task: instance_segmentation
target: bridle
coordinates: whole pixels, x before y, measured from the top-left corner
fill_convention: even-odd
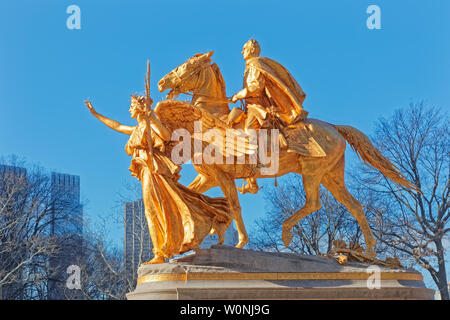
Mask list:
[[[195,93],[195,94],[188,92],[188,89],[183,88],[182,83],[186,81],[204,69],[211,66],[208,62],[204,62],[199,66],[195,70],[184,76],[184,80],[180,76],[177,69],[173,71],[173,75],[174,75],[177,81],[177,85],[171,90],[177,94],[185,94],[191,96],[201,96],[207,99],[202,101],[206,102],[215,102],[228,103],[232,103],[231,99],[227,97],[223,99],[208,95],[199,93]],[[195,82],[194,88],[198,88],[200,77],[197,77],[196,84]]]

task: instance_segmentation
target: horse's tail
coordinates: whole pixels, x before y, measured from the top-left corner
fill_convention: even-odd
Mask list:
[[[410,182],[402,175],[397,167],[388,159],[383,156],[380,151],[376,149],[366,135],[354,127],[342,125],[334,125],[334,126],[350,145],[360,159],[362,159],[368,167],[373,167],[379,170],[384,176],[405,187],[420,192],[418,188]]]

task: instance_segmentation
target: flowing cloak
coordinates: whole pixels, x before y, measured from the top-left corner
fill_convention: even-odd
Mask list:
[[[260,72],[264,76],[265,82],[265,93],[274,107],[277,114],[285,123],[289,124],[299,120],[304,120],[307,116],[308,112],[304,111],[302,104],[305,99],[306,95],[303,90],[287,69],[277,62],[271,59],[264,57],[253,57],[246,62],[247,66],[251,66]]]
[[[135,128],[128,141],[125,148],[128,155],[133,155],[130,170],[132,174],[142,181],[143,189],[147,194],[143,195],[147,221],[152,223],[155,231],[152,237],[154,252],[168,258],[176,254],[181,254],[190,250],[201,244],[205,236],[209,234],[213,228],[217,231],[221,230],[225,231],[232,221],[232,215],[227,198],[212,198],[191,190],[177,182],[181,166],[177,165],[168,157],[162,141],[156,133],[152,131],[153,148],[151,156],[148,151],[147,138],[147,124],[143,121]]]
[[[309,113],[304,110],[302,104],[306,96],[303,90],[287,69],[277,62],[265,57],[253,57],[246,62],[247,68],[252,67],[261,73],[264,78],[264,92],[277,115],[286,125],[282,130],[288,144],[288,152],[294,152],[304,156],[315,157],[321,157],[326,156],[325,148],[321,146],[322,137],[315,137],[316,133],[313,132],[309,126],[303,123]]]

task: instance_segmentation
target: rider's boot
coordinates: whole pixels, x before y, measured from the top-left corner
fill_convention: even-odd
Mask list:
[[[257,194],[260,189],[262,189],[263,188],[258,186],[256,178],[249,178],[245,180],[247,183],[241,188],[242,187],[237,187],[238,191],[242,194],[248,193]]]

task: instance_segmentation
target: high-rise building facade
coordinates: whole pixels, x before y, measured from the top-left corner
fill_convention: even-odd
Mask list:
[[[68,277],[67,268],[72,265],[76,265],[82,262],[83,256],[82,244],[83,224],[83,211],[80,202],[80,177],[75,175],[52,172],[51,179],[52,201],[55,205],[52,209],[52,218],[50,226],[50,235],[56,238],[61,248],[58,252],[50,258],[49,263],[52,276],[48,283],[48,298],[52,300],[75,299],[80,295],[77,289],[68,289],[66,286],[66,281]]]
[[[137,276],[136,272],[140,264],[151,259],[153,255],[152,251],[153,247],[149,234],[147,222],[145,216],[145,212],[144,205],[142,200],[131,202],[125,202],[124,207],[124,258],[125,274],[126,280],[130,286],[134,286],[136,284]]]
[[[53,172],[51,174],[51,180],[52,196],[55,197],[53,203],[60,203],[58,204],[64,208],[59,208],[66,211],[67,221],[63,221],[57,222],[52,225],[53,229],[53,234],[76,234],[81,235],[83,230],[83,211],[80,202],[80,176]],[[58,211],[58,207],[54,209]]]

